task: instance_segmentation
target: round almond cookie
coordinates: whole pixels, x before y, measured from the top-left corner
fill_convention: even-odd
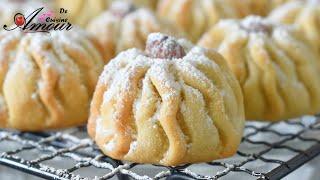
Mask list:
[[[305,34],[310,44],[320,53],[320,0],[312,0],[300,1],[296,0],[298,1],[293,1],[283,5],[274,10],[270,15],[269,18],[276,21],[287,24],[292,24],[296,26],[300,29],[301,33]]]
[[[301,34],[292,26],[285,26],[260,17],[251,16],[241,20],[222,20],[210,29],[199,41],[199,45],[209,48],[216,48],[223,55],[232,71],[238,79],[243,91],[246,115],[246,119],[255,120],[268,120],[272,121],[283,120],[296,117],[307,114],[314,114],[320,111],[320,64],[317,54],[305,40],[305,37]]]
[[[155,32],[161,32],[179,37],[185,34],[172,25],[156,17],[154,13],[150,10],[146,8],[139,8],[132,4],[124,1],[120,1],[118,2],[113,2],[109,9],[99,16],[95,18],[89,23],[87,28],[89,32],[96,36],[102,46],[108,54],[104,58],[108,60],[114,57],[117,53],[127,49],[132,48],[144,49],[146,41],[148,34]]]
[[[49,34],[45,33],[22,33],[18,31],[2,31],[0,34],[0,84],[1,88],[0,97],[0,128],[12,128],[27,131],[39,131],[47,129],[51,129],[68,127],[85,123],[88,117],[89,105],[98,77],[102,70],[104,63],[98,42],[87,33],[79,29],[74,29],[70,31],[53,31]]]
[[[178,40],[172,37],[158,33],[153,33],[148,36],[145,50],[131,49],[120,53],[106,65],[103,72],[100,76],[92,101],[88,126],[89,134],[105,154],[113,158],[135,162],[168,165],[172,166],[185,163],[204,162],[233,155],[236,151],[241,140],[244,124],[243,98],[239,84],[228,68],[221,56],[213,51],[194,46],[185,40]]]

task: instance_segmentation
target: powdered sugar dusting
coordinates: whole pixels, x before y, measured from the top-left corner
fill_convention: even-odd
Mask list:
[[[112,3],[109,9],[110,12],[116,16],[123,17],[127,15],[128,13],[132,12],[136,9],[134,5],[132,3],[124,1],[116,1]]]
[[[159,33],[152,33],[148,36],[148,40],[146,41],[159,41],[165,37],[163,36],[167,36],[163,34],[158,32]],[[173,39],[175,38],[169,37],[167,38]]]
[[[155,58],[150,58],[145,55],[142,51],[136,49],[132,49],[125,51],[121,53],[114,59],[110,61],[108,65],[106,65],[105,69],[100,78],[102,81],[110,87],[104,94],[104,104],[110,101],[113,97],[117,96],[117,92],[122,89],[127,87],[120,84],[127,84],[130,82],[124,82],[124,78],[127,70],[129,70],[128,67],[147,67],[150,69],[145,73],[149,76],[160,80],[161,83],[159,85],[163,88],[172,89],[172,93],[163,94],[161,97],[165,100],[169,100],[173,97],[179,96],[181,86],[180,88],[179,82],[176,81],[174,76],[171,72],[175,66],[179,66],[184,67],[184,65],[180,63],[183,61],[188,61],[191,63],[191,59],[195,60],[199,63],[210,63],[211,61],[202,57],[198,58],[203,54],[204,49],[196,47],[197,48],[192,48],[191,44],[185,41],[176,40],[171,37],[167,37],[177,42],[186,43],[182,46],[188,46],[190,52],[185,57],[181,59],[167,60],[159,60]],[[154,33],[149,36],[149,39],[154,40],[160,39],[164,36],[160,33]],[[137,101],[134,107],[138,108],[137,107]],[[190,72],[188,69],[185,70]],[[168,49],[170,46],[168,44]],[[215,66],[216,64],[212,65]]]
[[[24,52],[19,52],[16,57],[16,60],[19,59],[19,61],[15,61],[14,63],[19,63],[23,68],[24,72],[29,73],[31,73],[35,68],[34,64],[31,61],[31,57],[27,54]]]
[[[99,136],[107,137],[108,136],[114,135],[114,131],[111,129],[104,128],[106,127],[103,124],[103,119],[102,117],[98,117],[96,120],[96,133],[100,135]]]
[[[36,100],[38,96],[36,92],[34,92],[33,94],[32,92],[31,98],[35,100],[35,98]]]
[[[157,122],[159,121],[160,117],[160,113],[161,105],[160,101],[157,101],[156,106],[156,111],[150,119],[150,120],[152,123],[154,127],[152,128],[156,128],[157,126]]]
[[[115,146],[116,148],[115,138],[114,138],[110,141],[104,146],[105,150],[110,151],[114,150]]]
[[[136,142],[138,141],[135,141],[131,142],[128,154],[130,154],[136,151],[138,143]]]

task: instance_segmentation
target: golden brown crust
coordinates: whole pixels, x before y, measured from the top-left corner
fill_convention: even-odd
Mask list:
[[[121,53],[107,64],[104,71],[101,75],[92,101],[88,129],[89,135],[93,138],[104,153],[113,158],[143,163],[151,163],[167,165],[176,165],[186,163],[210,161],[214,159],[221,158],[233,155],[236,151],[241,139],[244,123],[244,115],[242,94],[238,83],[227,67],[222,57],[216,53],[186,44],[180,39],[179,44],[183,47],[186,53],[185,57],[168,59],[164,58],[152,58],[143,52],[136,49],[132,49]],[[169,41],[164,42],[169,47],[176,44]],[[156,33],[149,37],[162,36]],[[179,52],[179,48],[174,48]],[[162,48],[167,46],[163,44]]]
[[[320,87],[320,81],[319,77],[320,67],[319,57],[312,49],[301,34],[298,33],[295,28],[281,25],[256,17],[249,17],[243,20],[225,20],[220,22],[211,28],[199,41],[199,45],[209,48],[216,48],[226,59],[230,68],[239,80],[244,96],[245,101],[246,119],[255,120],[268,120],[273,121],[284,120],[307,114],[314,114],[320,111],[320,92],[318,91]]]
[[[1,49],[0,57],[1,63],[8,65],[8,60],[12,63],[5,69],[2,68],[1,75],[2,82],[1,105],[1,127],[9,128],[13,128],[26,131],[35,131],[73,126],[83,124],[87,119],[88,115],[89,103],[97,81],[99,73],[101,72],[103,65],[102,55],[95,43],[91,41],[91,37],[86,33],[78,29],[70,32],[50,32],[50,35],[38,33],[30,34],[24,34],[17,32],[14,37],[14,33],[2,32],[4,36],[0,35]]]

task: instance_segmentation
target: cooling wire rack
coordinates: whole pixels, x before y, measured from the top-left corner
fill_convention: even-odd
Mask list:
[[[0,129],[0,164],[6,166],[40,177],[47,179],[63,180],[66,179],[102,179],[119,179],[123,180],[132,179],[166,179],[170,180],[181,179],[218,179],[224,177],[231,179],[279,179],[287,175],[320,154],[320,116],[313,116],[303,117],[298,119],[276,123],[250,122],[246,122],[245,132],[237,154],[230,158],[206,163],[196,164],[188,164],[176,167],[168,167],[133,163],[118,161],[103,155],[91,140],[87,136],[86,131],[84,127],[75,128],[57,132],[39,133],[25,133]]]

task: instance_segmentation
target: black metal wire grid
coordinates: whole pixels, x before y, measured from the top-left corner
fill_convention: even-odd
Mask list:
[[[145,165],[114,160],[101,154],[101,153],[91,140],[87,137],[84,128],[78,128],[66,130],[62,132],[40,133],[24,133],[4,130],[0,130],[0,164],[40,177],[48,179],[97,179],[159,179],[217,179],[223,177],[230,179],[280,179],[315,157],[320,154],[320,117],[305,117],[295,120],[276,123],[267,123],[247,122],[244,135],[242,142],[236,155],[230,158],[201,164],[188,164],[177,167],[168,167],[152,165]]]

